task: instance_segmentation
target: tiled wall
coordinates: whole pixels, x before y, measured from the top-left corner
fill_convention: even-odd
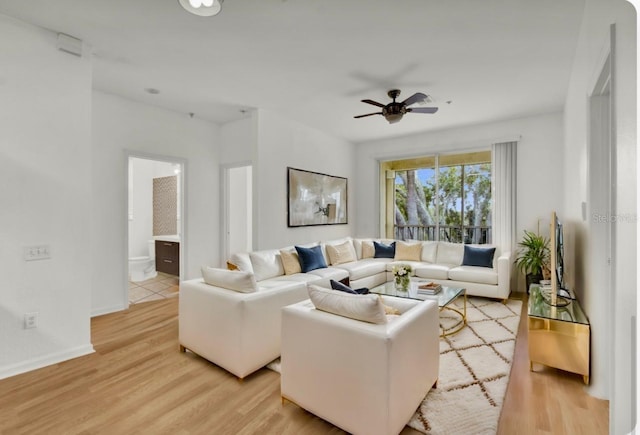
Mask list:
[[[153,235],[173,235],[177,234],[177,176],[168,176],[170,177],[153,178]]]

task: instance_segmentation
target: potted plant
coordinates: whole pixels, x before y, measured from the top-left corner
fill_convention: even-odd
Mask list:
[[[516,267],[526,276],[526,285],[527,293],[529,293],[530,284],[538,282],[543,278],[543,274],[549,271],[550,250],[549,249],[549,239],[529,231],[525,230],[523,240],[517,244],[520,248],[517,256],[515,260]]]

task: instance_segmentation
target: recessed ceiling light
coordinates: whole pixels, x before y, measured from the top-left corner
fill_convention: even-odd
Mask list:
[[[144,91],[150,94],[156,95],[160,93],[161,92],[157,89],[153,88],[145,88]]]
[[[221,10],[221,6],[224,0],[178,0],[178,3],[187,11],[195,15],[207,17],[217,15]]]

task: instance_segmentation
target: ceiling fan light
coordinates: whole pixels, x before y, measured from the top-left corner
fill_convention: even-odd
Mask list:
[[[386,120],[391,124],[399,122],[402,118],[403,116],[404,115],[400,113],[398,114],[389,114],[385,116]]]
[[[221,7],[224,0],[178,0],[178,3],[187,11],[195,15],[207,17],[210,16],[214,16],[221,12]]]

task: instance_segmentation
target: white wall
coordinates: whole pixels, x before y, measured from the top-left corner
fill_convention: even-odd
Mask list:
[[[633,427],[633,407],[634,403],[632,353],[635,340],[631,317],[636,316],[636,215],[637,170],[636,165],[637,124],[636,12],[630,4],[622,0],[587,0],[565,107],[565,178],[564,182],[565,200],[564,214],[573,224],[571,239],[576,246],[580,246],[568,266],[578,272],[570,278],[580,284],[583,305],[591,324],[592,359],[591,394],[610,399],[610,434],[629,433]],[[587,98],[601,67],[600,61],[609,41],[609,27],[613,22],[616,26],[616,43],[614,89],[615,135],[617,144],[616,215],[632,217],[626,220],[615,219],[615,288],[594,288],[590,283],[593,272],[589,264],[590,255],[597,255],[605,249],[601,246],[590,246],[589,231],[597,222],[591,220],[583,221],[581,217],[581,201],[587,201],[587,143],[588,139]],[[577,170],[570,163],[569,157],[579,163]],[[608,310],[612,303],[613,315]]]
[[[562,190],[557,187],[562,185],[563,158],[562,153],[563,129],[563,117],[561,111],[542,115],[469,126],[392,139],[361,143],[357,147],[357,178],[358,192],[356,200],[358,215],[356,231],[357,236],[364,237],[380,236],[379,161],[392,159],[425,155],[438,152],[444,153],[477,149],[490,149],[492,143],[513,140],[521,135],[517,147],[517,233],[519,239],[525,229],[537,232],[539,219],[541,232],[547,236],[551,211],[563,209]],[[519,290],[524,291],[524,276],[519,278]]]
[[[266,249],[277,248],[289,245],[334,239],[352,235],[356,227],[355,180],[355,160],[354,145],[344,140],[338,139],[320,131],[284,118],[275,113],[262,110],[257,113],[258,135],[257,156],[253,174],[254,186],[254,228],[258,228],[253,249]],[[291,167],[348,178],[348,225],[330,225],[287,228],[287,167]]]
[[[217,125],[182,114],[134,102],[112,95],[94,91],[93,96],[93,204],[92,226],[93,244],[92,311],[93,315],[125,309],[128,305],[126,294],[127,238],[127,151],[168,157],[185,160],[185,195],[186,209],[184,213],[186,232],[182,237],[183,261],[186,266],[184,279],[199,277],[201,265],[219,265],[219,185],[218,148],[220,131]]]
[[[56,50],[56,33],[37,28],[0,14],[0,174],[0,201],[2,208],[0,215],[0,263],[2,267],[2,283],[0,287],[0,378],[9,376],[88,353],[93,351],[90,341],[90,253],[91,115],[91,65],[88,57],[79,58]],[[23,246],[46,244],[50,246],[51,260],[23,262]],[[38,328],[23,330],[23,315],[28,312],[38,312]]]

